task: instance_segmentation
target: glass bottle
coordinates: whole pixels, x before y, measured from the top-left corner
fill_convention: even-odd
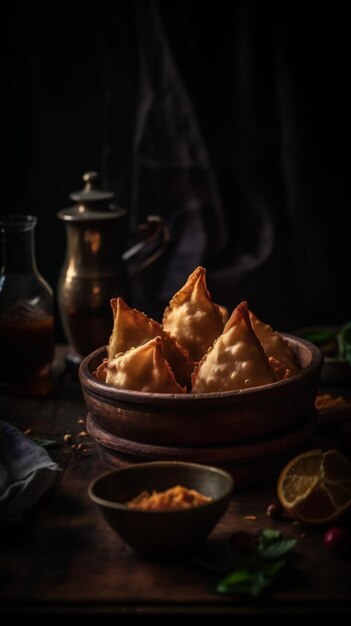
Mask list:
[[[53,390],[53,383],[51,367],[54,356],[53,296],[52,290],[37,269],[34,244],[34,234],[37,218],[30,215],[0,215],[0,225],[2,261],[0,273],[0,344],[1,348],[0,367],[0,390],[15,395],[43,395]]]

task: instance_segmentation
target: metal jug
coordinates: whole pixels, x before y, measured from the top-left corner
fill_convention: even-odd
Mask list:
[[[67,250],[58,285],[58,298],[61,317],[67,339],[75,351],[77,361],[99,347],[107,343],[113,323],[110,301],[112,297],[122,296],[129,302],[130,292],[129,286],[131,274],[135,275],[155,261],[162,253],[169,238],[167,227],[160,217],[151,215],[147,218],[146,223],[139,226],[139,231],[142,239],[128,250],[124,251],[127,239],[127,212],[113,204],[114,194],[99,189],[97,172],[88,172],[83,175],[84,189],[68,196],[76,202],[75,206],[60,211],[57,217],[65,222],[67,238]],[[130,270],[126,263],[135,258],[150,242],[154,242],[151,253]]]

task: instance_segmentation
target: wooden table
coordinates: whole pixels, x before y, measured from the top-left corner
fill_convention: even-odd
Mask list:
[[[62,469],[56,484],[26,516],[24,522],[17,526],[2,526],[0,540],[0,611],[8,613],[52,613],[191,614],[232,614],[238,616],[276,613],[281,614],[351,613],[351,561],[339,558],[323,549],[323,531],[306,528],[290,521],[275,522],[266,516],[267,505],[276,499],[273,486],[235,494],[229,509],[210,537],[211,544],[222,544],[235,530],[242,529],[254,532],[264,528],[280,528],[285,535],[298,538],[295,565],[288,568],[266,596],[256,602],[234,596],[221,596],[214,592],[215,578],[194,560],[178,563],[159,563],[141,560],[130,554],[118,537],[107,525],[87,495],[87,483],[104,470],[93,442],[77,436],[85,427],[78,421],[85,418],[85,407],[78,381],[65,372],[58,376],[55,393],[46,399],[26,399],[0,398],[0,417],[9,421],[23,430],[31,428],[34,435],[55,439],[59,444],[49,452]],[[62,440],[69,431],[76,442],[82,441],[86,453],[73,449]],[[244,520],[245,515],[256,516],[256,520]],[[326,448],[334,444],[326,441]]]

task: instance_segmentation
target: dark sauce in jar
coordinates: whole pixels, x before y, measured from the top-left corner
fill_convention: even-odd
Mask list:
[[[0,319],[0,345],[1,349],[0,368],[0,391],[17,395],[29,395],[36,396],[48,394],[53,388],[53,382],[51,368],[54,356],[54,339],[53,316],[33,320],[5,319]]]

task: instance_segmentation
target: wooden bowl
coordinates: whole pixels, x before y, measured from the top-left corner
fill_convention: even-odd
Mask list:
[[[314,411],[314,402],[319,383],[323,359],[320,350],[308,341],[289,335],[284,335],[297,356],[302,368],[296,375],[288,379],[259,387],[236,391],[202,394],[156,394],[118,389],[96,379],[92,373],[106,355],[104,348],[100,348],[86,357],[81,363],[79,373],[82,388],[89,415],[89,422],[95,426],[94,437],[98,428],[104,433],[102,444],[113,449],[117,440],[124,440],[153,446],[190,447],[226,446],[243,442],[266,440],[300,428],[309,422]]]
[[[227,473],[217,468],[189,463],[167,462],[157,462],[143,464],[106,473],[92,482],[88,489],[89,496],[99,507],[101,512],[111,526],[134,552],[143,556],[162,559],[188,556],[201,545],[229,506],[233,483],[232,477]],[[149,511],[128,508],[126,502],[144,491],[163,491],[177,485],[193,489],[204,495],[211,497],[212,501],[204,505],[181,510]]]
[[[231,473],[235,480],[236,487],[241,488],[276,481],[281,470],[289,460],[301,452],[315,446],[312,440],[316,423],[316,414],[311,414],[302,424],[286,433],[279,435],[237,444],[217,446],[191,446],[185,447],[147,444],[121,438],[106,431],[88,414],[87,421],[87,429],[92,438],[98,443],[101,460],[106,467],[127,466],[153,461],[184,461],[211,465],[215,465]]]

